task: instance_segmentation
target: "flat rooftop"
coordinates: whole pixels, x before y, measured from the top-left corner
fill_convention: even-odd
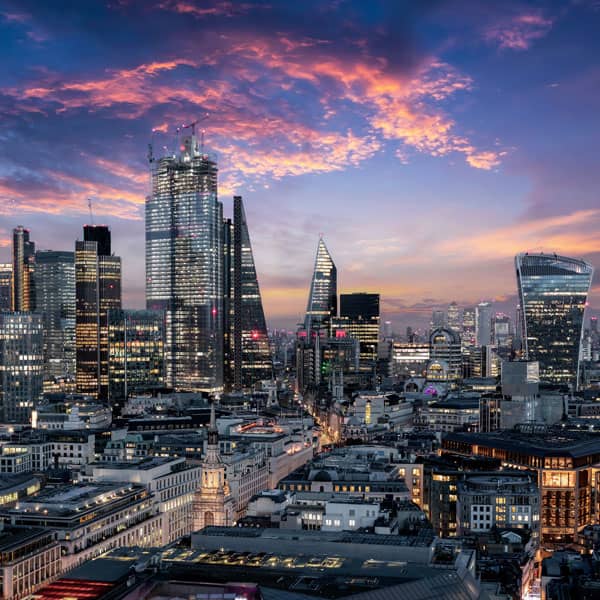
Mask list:
[[[109,508],[112,502],[116,502],[128,498],[133,499],[134,494],[146,490],[143,486],[132,484],[98,483],[72,484],[54,488],[46,488],[36,494],[27,497],[18,502],[15,508],[3,510],[4,514],[34,514],[38,513],[57,517],[69,517],[76,514],[83,514],[89,511],[97,511],[99,506]]]
[[[41,536],[47,536],[51,533],[47,529],[26,527],[16,527],[6,526],[4,529],[0,530],[0,552],[6,552],[17,548],[24,544],[34,540]]]
[[[201,530],[201,535],[229,538],[260,538],[285,542],[307,541],[317,544],[321,542],[332,542],[345,545],[349,544],[422,547],[427,547],[431,545],[434,539],[433,530],[421,530],[419,534],[414,536],[365,534],[356,532],[331,532],[304,530],[291,530],[267,528],[249,528],[208,526]],[[339,552],[344,553],[342,545]]]
[[[443,441],[453,441],[503,449],[541,457],[565,456],[577,458],[600,453],[600,432],[596,434],[583,431],[574,432],[560,426],[551,428],[546,431],[531,431],[507,430],[490,433],[466,433],[450,432],[443,435]]]

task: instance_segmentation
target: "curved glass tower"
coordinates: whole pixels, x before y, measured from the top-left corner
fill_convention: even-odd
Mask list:
[[[521,307],[524,352],[527,359],[539,361],[540,379],[551,382],[571,384],[576,387],[578,382],[580,345],[585,307],[593,273],[593,266],[582,260],[555,255],[535,254],[524,253],[516,256],[515,261],[518,291]]]

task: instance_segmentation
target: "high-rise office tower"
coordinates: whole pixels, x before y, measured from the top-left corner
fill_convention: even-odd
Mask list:
[[[488,302],[481,302],[475,307],[476,315],[476,345],[480,347],[490,345],[492,338],[492,305]]]
[[[12,306],[12,263],[0,263],[0,312],[5,311],[10,311]]]
[[[447,312],[447,326],[453,330],[460,333],[461,331],[461,321],[460,310],[456,302],[452,301],[448,307]]]
[[[599,333],[598,326],[598,318],[594,316],[590,318],[590,329],[592,334],[596,335]]]
[[[340,316],[332,318],[332,338],[343,334],[358,340],[360,351],[360,369],[366,371],[372,371],[378,356],[378,352],[380,321],[380,295],[371,293],[340,294]]]
[[[445,311],[441,310],[432,310],[431,328],[432,330],[438,328],[443,328],[447,326],[447,316]]]
[[[463,347],[467,348],[476,345],[476,311],[475,307],[468,307],[463,310],[461,342]]]
[[[0,419],[4,422],[29,423],[35,403],[41,400],[42,396],[43,346],[43,326],[41,316],[34,313],[0,312]]]
[[[260,380],[271,379],[273,367],[265,318],[243,202],[241,196],[235,196],[233,200],[233,221],[225,220],[224,247],[225,260],[223,269],[225,300],[224,314],[225,324],[224,329],[226,366],[226,387],[238,391],[250,388]]]
[[[109,401],[113,407],[122,405],[129,394],[164,386],[164,314],[159,311],[133,310],[117,310],[108,311],[108,351],[109,371],[108,375],[109,387]]]
[[[510,348],[512,345],[512,335],[511,320],[509,316],[503,313],[496,313],[492,319],[492,343],[498,348]]]
[[[163,311],[165,315],[165,376],[167,385],[180,389],[219,392],[223,387],[224,340],[223,319],[223,225],[222,206],[217,197],[217,165],[215,160],[200,150],[194,132],[184,138],[178,154],[165,156],[157,159],[150,155],[152,190],[146,201],[146,309]]]
[[[84,241],[77,240],[75,246],[76,323],[76,384],[78,392],[97,396],[101,399],[108,399],[108,310],[121,308],[121,258],[111,254],[111,239],[109,227],[102,225],[85,225],[84,230]]]
[[[32,275],[34,266],[35,244],[30,239],[30,232],[22,226],[17,226],[13,231],[13,242],[12,257],[13,261],[12,274],[12,293],[11,306],[13,311],[20,312],[32,311],[35,306],[35,293],[32,279]]]
[[[577,386],[579,374],[579,357],[585,307],[593,273],[593,267],[585,261],[556,255],[532,254],[525,253],[515,256],[517,284],[523,320],[522,329],[524,333],[523,346],[525,356],[528,360],[539,361],[540,379],[557,383],[566,383]]]
[[[76,310],[74,253],[66,251],[49,251],[36,251],[34,278],[36,293],[36,312],[41,313],[44,330],[44,380],[50,380],[67,376],[75,377],[75,314]]]
[[[309,340],[313,331],[329,330],[331,318],[337,316],[337,270],[323,239],[321,237],[318,244],[306,313],[304,327]]]

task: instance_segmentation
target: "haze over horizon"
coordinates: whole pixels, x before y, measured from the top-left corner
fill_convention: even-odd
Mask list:
[[[338,269],[339,290],[381,292],[383,317],[399,327],[428,323],[432,309],[456,301],[463,306],[490,299],[506,312],[517,302],[513,257],[518,251],[541,251],[583,258],[600,266],[600,173],[596,167],[600,73],[595,60],[600,50],[598,2],[479,2],[463,0],[419,3],[382,2],[283,3],[174,0],[87,2],[74,8],[68,2],[7,1],[0,10],[3,79],[0,85],[0,261],[9,260],[11,228],[21,224],[29,228],[38,248],[71,250],[89,218],[87,199],[92,197],[95,222],[111,225],[115,253],[123,257],[124,305],[134,308],[144,306],[144,199],[148,191],[147,143],[173,148],[176,127],[205,115],[206,149],[219,155],[220,197],[229,215],[233,193],[243,195],[268,325],[291,327],[303,317],[319,233],[323,234]],[[600,310],[600,286],[597,270],[589,300],[592,313]]]

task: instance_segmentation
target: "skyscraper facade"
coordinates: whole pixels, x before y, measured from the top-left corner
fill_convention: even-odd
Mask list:
[[[40,401],[42,397],[43,361],[43,324],[40,315],[33,313],[27,313],[6,312],[0,314],[0,419],[4,422],[29,423],[31,419],[31,414],[36,402]]]
[[[12,263],[0,263],[0,311],[10,311],[12,303]]]
[[[58,378],[75,376],[75,274],[74,253],[66,251],[37,251],[35,255],[35,264],[34,279],[36,294],[36,310],[42,317],[44,332],[44,380],[50,380]]]
[[[533,254],[526,253],[517,255],[515,259],[518,292],[521,306],[523,339],[523,350],[526,359],[539,362],[540,379],[556,383],[564,383],[577,386],[579,374],[579,359],[585,307],[594,269],[589,263],[582,260],[555,255]]]
[[[200,151],[194,134],[184,138],[178,154],[156,159],[150,155],[152,190],[146,201],[146,309],[163,311],[165,315],[165,350],[166,384],[178,389],[220,391],[223,387],[223,322],[223,210],[217,194],[217,163],[209,155]]]
[[[103,399],[108,399],[108,310],[121,308],[121,258],[111,254],[111,239],[109,227],[102,225],[85,225],[84,230],[84,241],[76,241],[75,250],[76,322],[76,384],[78,392],[93,395]]]
[[[476,345],[480,347],[490,345],[492,340],[492,305],[488,302],[481,302],[475,307],[476,315]]]
[[[380,295],[371,293],[340,294],[340,316],[332,318],[332,337],[338,337],[343,334],[358,340],[360,351],[360,369],[366,371],[372,371],[377,360],[380,328]]]
[[[431,329],[442,328],[447,326],[447,315],[445,311],[441,310],[433,310],[432,313],[431,325]]]
[[[312,332],[321,330],[328,331],[330,326],[331,318],[337,316],[337,270],[323,239],[321,237],[318,244],[306,313],[304,327],[308,339],[310,339]]]
[[[468,307],[463,309],[461,340],[462,346],[466,348],[476,345],[476,311],[475,307]]]
[[[226,220],[224,228],[229,228],[224,234],[225,261],[223,271],[225,279],[224,287],[226,301],[225,314],[225,333],[227,387],[239,391],[250,388],[259,381],[272,378],[272,361],[266,324],[260,291],[243,203],[241,196],[234,196],[233,221]]]
[[[452,301],[448,307],[447,312],[447,326],[451,329],[457,332],[461,333],[461,319],[460,310],[456,302]]]
[[[35,246],[34,242],[30,241],[30,232],[22,226],[18,226],[13,231],[13,238],[12,257],[13,261],[12,274],[12,282],[11,305],[13,311],[22,312],[33,311],[35,304],[35,295],[32,277],[34,265]]]
[[[129,394],[164,386],[164,314],[159,311],[135,310],[109,310],[108,318],[109,401],[113,407],[121,405],[127,398]]]

